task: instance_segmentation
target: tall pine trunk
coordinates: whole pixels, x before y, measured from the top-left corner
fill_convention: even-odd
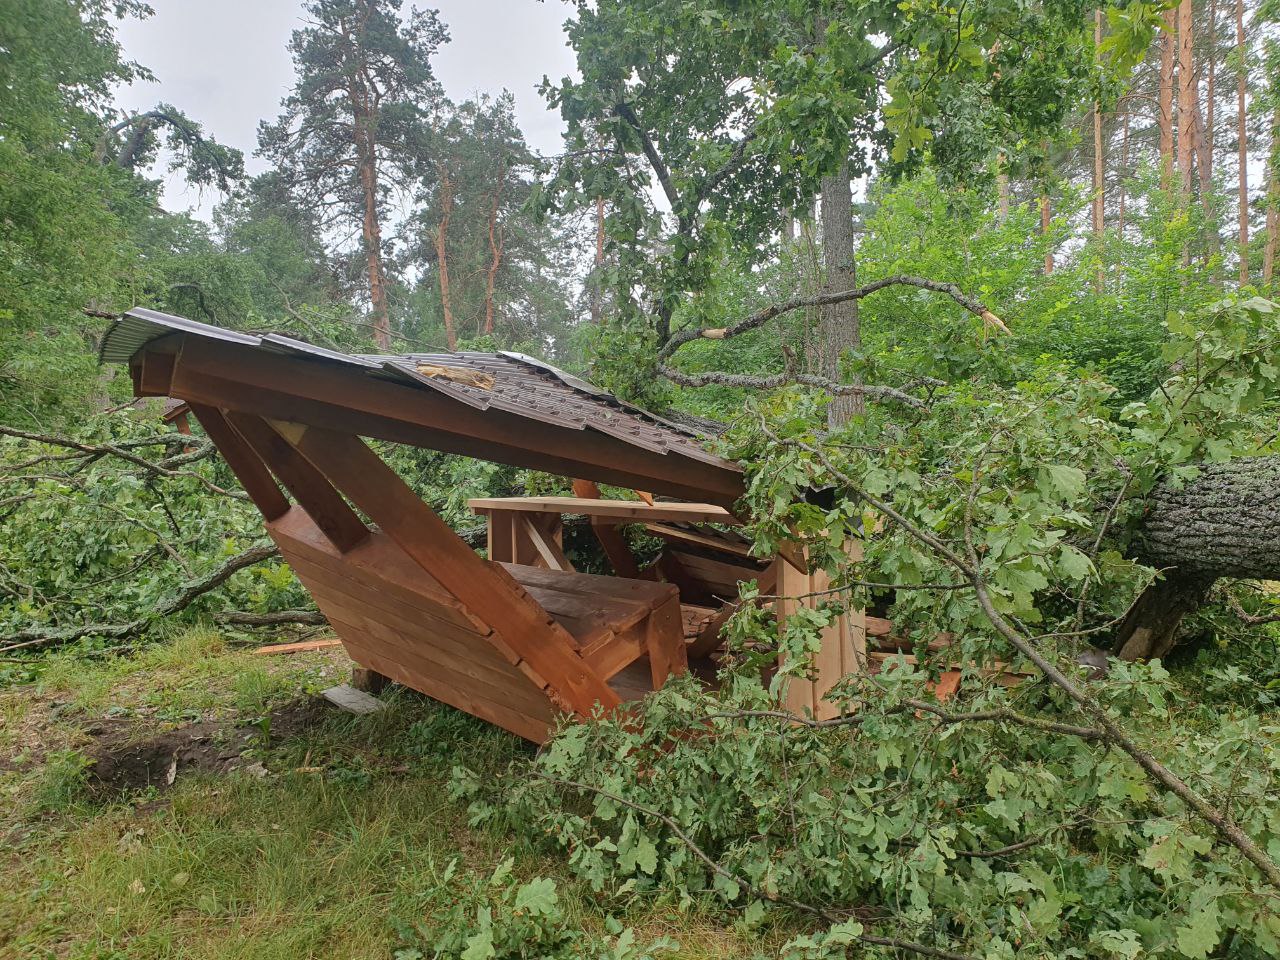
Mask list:
[[[1193,0],[1180,0],[1177,12],[1177,152],[1180,196],[1180,200],[1184,205],[1192,195],[1194,170],[1194,150],[1196,135],[1196,113],[1199,105],[1195,80]]]
[[[1096,253],[1099,259],[1095,279],[1096,288],[1101,291],[1104,285],[1105,269],[1101,259],[1102,255],[1101,246],[1104,231],[1105,209],[1105,168],[1103,128],[1100,102],[1095,100],[1093,104],[1093,170],[1092,229],[1097,248]],[[1102,9],[1095,9],[1094,23],[1095,60],[1099,59],[1102,42]]]
[[[497,274],[500,268],[504,247],[503,231],[498,222],[498,211],[507,173],[506,165],[504,161],[499,168],[499,174],[494,186],[494,191],[488,217],[488,240],[490,251],[490,261],[486,275],[485,312],[484,334],[489,335],[493,334],[495,309],[494,302]]]
[[[366,258],[373,318],[373,333],[377,348],[385,352],[390,351],[391,337],[389,311],[381,256],[381,231],[378,204],[378,180],[376,146],[371,131],[365,130],[360,133],[362,141],[359,162],[359,178],[361,183],[363,204],[362,235]],[[367,126],[367,121],[358,123],[359,127]]]
[[[1248,148],[1247,113],[1247,52],[1244,28],[1244,0],[1237,0],[1235,5],[1237,54],[1239,59],[1237,85],[1238,190],[1238,220],[1239,276],[1241,285],[1248,284],[1250,278],[1249,261]]]
[[[1128,100],[1125,100],[1122,121],[1121,148],[1120,169],[1117,190],[1117,234],[1123,241],[1126,225],[1126,184],[1129,174],[1130,152],[1130,116]]]
[[[1266,199],[1265,243],[1263,254],[1263,283],[1270,286],[1274,277],[1274,268],[1277,250],[1277,244],[1280,239],[1280,106],[1277,106],[1272,123],[1270,145],[1269,174]]]
[[[450,283],[447,254],[447,243],[448,231],[453,205],[453,185],[447,171],[440,167],[439,172],[441,213],[435,237],[435,244],[443,320],[445,328],[447,349],[452,352],[457,350],[456,329],[452,309]]]
[[[1051,203],[1048,184],[1046,179],[1039,201],[1041,236],[1047,238],[1050,234],[1052,222]],[[1053,251],[1051,247],[1046,246],[1044,258],[1043,273],[1047,276],[1053,273],[1055,264]]]
[[[605,202],[603,196],[598,196],[596,200],[596,243],[594,264],[595,268],[595,274],[593,278],[591,294],[591,312],[593,324],[599,325],[602,321],[602,279],[601,274],[604,262],[605,238]]]
[[[1163,25],[1160,41],[1160,67],[1158,97],[1159,151],[1159,166],[1162,186],[1167,190],[1172,190],[1174,167],[1174,73],[1175,57],[1176,13],[1171,7],[1162,13]]]
[[[825,290],[830,291],[853,289],[857,284],[851,185],[847,160],[836,174],[821,179],[821,213],[823,252],[826,271]],[[847,349],[858,350],[861,345],[858,301],[850,300],[840,303],[826,305],[822,308],[818,334],[819,368],[823,376],[836,381],[840,380],[840,358]],[[828,408],[829,427],[837,428],[863,409],[862,398],[857,395],[835,396]]]
[[[1008,171],[1008,162],[1005,154],[1002,150],[997,157],[997,218],[1000,225],[1005,224],[1008,220],[1010,208],[1010,185]]]

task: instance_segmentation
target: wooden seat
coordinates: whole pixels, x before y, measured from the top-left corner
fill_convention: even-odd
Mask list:
[[[679,593],[673,584],[570,572],[504,562],[501,566],[572,636],[581,657],[605,680],[648,653],[656,688],[670,673],[683,673],[688,665],[685,657]]]

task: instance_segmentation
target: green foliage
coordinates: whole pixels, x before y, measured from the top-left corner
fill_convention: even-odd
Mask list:
[[[989,3],[951,7],[927,3],[755,3],[749,9],[717,0],[580,3],[568,29],[581,77],[544,85],[544,93],[568,123],[568,152],[540,200],[545,209],[585,206],[604,196],[609,202],[609,234],[617,261],[613,279],[623,320],[650,313],[660,342],[670,336],[672,315],[687,295],[707,289],[728,254],[765,263],[769,249],[759,239],[776,234],[783,218],[811,203],[821,178],[849,162],[853,175],[867,173],[887,149],[896,173],[918,168],[926,155],[951,174],[962,176],[987,163],[992,143],[1034,138],[1057,125],[1091,79],[1084,27],[1087,4]],[[673,216],[666,219],[650,188],[650,179],[633,171],[642,162],[657,179]]]
[[[1233,957],[1263,957],[1279,948],[1280,921],[1250,870],[1187,818],[1180,802],[1150,785],[1131,760],[1102,746],[1006,721],[940,721],[907,705],[926,693],[926,674],[903,662],[873,678],[850,678],[839,697],[857,704],[860,723],[846,728],[807,729],[752,712],[771,708],[772,698],[750,675],[733,673],[719,695],[707,695],[689,683],[671,684],[647,704],[643,719],[567,727],[535,762],[533,777],[518,766],[498,797],[463,776],[457,782],[473,799],[472,817],[501,823],[561,850],[574,871],[595,889],[621,899],[672,896],[685,910],[720,905],[751,926],[772,922],[811,925],[785,902],[820,904],[834,914],[853,909],[860,922],[794,938],[786,956],[841,957],[848,938],[861,932],[908,939],[974,956],[1135,956],[1199,957],[1225,943]],[[1161,758],[1192,768],[1199,782],[1253,799],[1237,808],[1261,842],[1280,842],[1280,823],[1268,802],[1277,730],[1252,718],[1199,714],[1195,728],[1171,725],[1177,693],[1164,670],[1122,667],[1094,692],[1111,708],[1122,712]],[[982,683],[974,669],[960,713],[1013,708],[1045,718],[1070,713],[1047,688],[1030,682],[1014,692]],[[737,638],[772,644],[766,624]],[[710,870],[690,843],[722,865],[729,876]],[[682,836],[646,810],[671,818]]]
[[[421,937],[431,954],[411,946],[395,951],[395,960],[420,960],[428,956],[451,960],[519,960],[524,957],[545,960],[649,960],[676,946],[665,939],[640,947],[632,930],[611,922],[615,936],[606,937],[583,930],[568,920],[554,879],[538,876],[520,884],[511,876],[515,860],[508,858],[487,878],[457,872],[457,860],[451,861],[443,873],[442,884],[449,892],[450,905],[432,919],[430,934],[425,929],[407,935],[411,941]]]
[[[1100,628],[1121,614],[1154,573],[1128,554],[1145,496],[1162,477],[1191,478],[1197,462],[1273,452],[1275,440],[1270,421],[1280,383],[1273,362],[1280,335],[1275,306],[1267,300],[1225,301],[1196,316],[1171,315],[1161,357],[1169,376],[1148,398],[1115,409],[1114,388],[1098,377],[1071,375],[1051,366],[1011,387],[976,381],[939,389],[929,413],[914,421],[876,410],[835,437],[818,437],[812,398],[792,393],[754,406],[728,440],[730,451],[748,465],[748,498],[758,519],[752,529],[762,552],[799,532],[830,572],[877,582],[910,585],[957,582],[951,564],[894,523],[871,537],[880,515],[849,492],[825,506],[806,501],[803,491],[850,484],[890,503],[897,513],[963,556],[971,543],[998,610],[1045,631]],[[896,590],[894,617],[926,631],[949,630],[965,638],[991,633],[991,626],[971,593]],[[851,574],[839,546],[849,538],[866,543],[866,575]],[[853,602],[875,602],[861,587],[851,592]],[[1083,611],[1071,598],[1085,597]]]
[[[108,457],[72,462],[74,469],[57,469],[67,449],[0,437],[0,499],[5,503],[0,532],[0,625],[10,633],[24,628],[127,622],[155,608],[159,602],[262,539],[260,517],[247,501],[210,493],[207,483],[234,490],[234,479],[221,461],[210,458],[182,467],[184,476],[161,478]],[[204,596],[180,614],[187,619],[221,609],[278,610],[307,605],[304,593],[286,566],[271,560],[235,576],[224,590]],[[126,411],[83,424],[83,440],[121,444],[148,439],[152,445],[133,449],[160,462],[155,450],[179,457],[192,438],[159,431],[158,417],[148,406],[141,417]]]
[[[929,412],[911,421],[875,408],[837,434],[820,433],[820,402],[797,390],[749,404],[724,442],[747,468],[754,540],[764,553],[797,534],[845,592],[811,613],[790,617],[782,635],[769,609],[746,603],[731,621],[719,692],[707,693],[691,680],[672,682],[646,703],[643,715],[565,728],[534,762],[499,788],[460,772],[454,789],[473,800],[472,816],[553,845],[592,889],[620,898],[670,897],[684,909],[722,909],[745,925],[799,927],[786,956],[835,957],[866,936],[905,939],[971,956],[1168,957],[1264,957],[1280,949],[1280,924],[1260,875],[1122,752],[1065,728],[1087,719],[1055,688],[1032,678],[1011,689],[989,682],[985,667],[1022,666],[968,590],[910,590],[910,586],[957,583],[953,566],[856,493],[884,499],[903,520],[959,554],[970,548],[997,610],[1031,632],[1039,649],[1064,658],[1121,614],[1153,574],[1126,553],[1145,493],[1162,477],[1191,476],[1198,461],[1272,450],[1280,324],[1269,300],[1225,301],[1195,315],[1171,314],[1159,353],[1165,382],[1144,400],[1119,407],[1107,382],[1042,364],[1033,377],[1004,387],[985,381],[939,388]],[[1157,662],[1145,666],[1116,663],[1088,691],[1151,754],[1216,798],[1229,796],[1240,827],[1263,847],[1280,850],[1280,820],[1271,801],[1278,731],[1256,698],[1235,709],[1205,693],[1240,676],[1211,674],[1195,699]],[[892,619],[923,641],[949,630],[957,641],[944,655],[919,644],[916,661],[890,660],[877,674],[850,674],[827,696],[850,718],[834,726],[799,726],[775,714],[783,678],[805,674],[823,628],[844,604],[891,604]],[[930,681],[959,661],[961,692],[944,706],[931,708]],[[849,539],[862,541],[866,558],[851,564],[844,550]],[[825,911],[821,924],[793,907],[797,902]]]

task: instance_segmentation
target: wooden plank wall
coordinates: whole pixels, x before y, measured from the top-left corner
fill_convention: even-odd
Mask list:
[[[847,674],[865,672],[867,662],[865,609],[847,610],[823,631],[820,651],[814,657],[815,679],[791,678],[784,695],[784,706],[788,711],[822,720],[839,715],[838,705],[824,699],[827,692]],[[804,596],[829,589],[831,580],[823,570],[806,574],[784,560],[778,558],[775,562],[778,573],[777,596],[784,598],[779,600],[777,613],[780,630],[784,628],[787,615],[800,607],[815,608],[825,599],[820,596]],[[861,559],[861,544],[851,543],[847,551],[852,559]]]

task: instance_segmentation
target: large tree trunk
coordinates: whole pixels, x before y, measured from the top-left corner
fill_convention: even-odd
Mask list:
[[[1262,278],[1264,285],[1270,285],[1273,279],[1278,240],[1280,240],[1280,106],[1277,106],[1272,122],[1270,145],[1269,174],[1266,199],[1265,241],[1263,255],[1263,274]]]
[[[1114,648],[1123,659],[1147,659],[1164,656],[1173,646],[1181,619],[1202,604],[1210,586],[1219,578],[1280,579],[1280,455],[1202,465],[1199,477],[1180,487],[1164,483],[1150,496],[1135,555],[1143,562],[1163,571],[1163,576],[1143,594],[1118,629]]]
[[[1100,101],[1095,100],[1093,104],[1092,119],[1093,123],[1093,194],[1091,206],[1092,218],[1092,231],[1096,243],[1100,245],[1103,237],[1105,222],[1105,164],[1103,126]],[[1094,26],[1095,59],[1100,59],[1103,35],[1102,20],[1103,16],[1101,8],[1095,9]],[[1100,293],[1104,287],[1105,275],[1105,267],[1102,261],[1102,252],[1100,248],[1095,252],[1099,259],[1095,276],[1095,287]]]
[[[1198,109],[1198,92],[1195,81],[1194,56],[1194,24],[1192,0],[1181,0],[1178,8],[1177,55],[1177,121],[1178,131],[1177,148],[1178,170],[1180,177],[1180,199],[1185,203],[1191,198],[1194,173],[1194,148],[1196,136],[1195,120]]]
[[[1118,180],[1117,215],[1117,234],[1123,241],[1126,225],[1126,184],[1129,173],[1130,151],[1130,111],[1128,101],[1125,100],[1122,121],[1121,150],[1120,167]]]
[[[488,239],[491,257],[486,276],[485,311],[484,334],[490,335],[494,332],[496,278],[501,264],[504,248],[503,229],[498,223],[498,211],[507,173],[505,159],[500,165],[499,175],[495,185],[488,220]]]
[[[822,178],[821,184],[821,207],[823,250],[826,272],[826,291],[852,290],[857,284],[854,250],[854,232],[850,175],[846,161],[835,175]],[[840,360],[844,351],[861,349],[859,306],[855,299],[822,307],[818,339],[821,375],[833,380],[840,379]],[[861,397],[857,395],[835,396],[828,408],[829,427],[840,427],[862,409]]]
[[[1046,237],[1050,234],[1052,225],[1051,201],[1047,180],[1043,192],[1039,199],[1041,235]],[[1044,257],[1043,272],[1046,276],[1052,274],[1055,265],[1053,248],[1047,246]]]
[[[600,325],[602,321],[602,277],[605,249],[605,202],[603,196],[597,196],[596,201],[596,244],[594,264],[594,272],[591,285],[591,313],[593,324]]]
[[[1008,162],[1005,154],[1002,150],[997,156],[997,222],[1002,226],[1008,221],[1010,209],[1010,186],[1008,170]]]

